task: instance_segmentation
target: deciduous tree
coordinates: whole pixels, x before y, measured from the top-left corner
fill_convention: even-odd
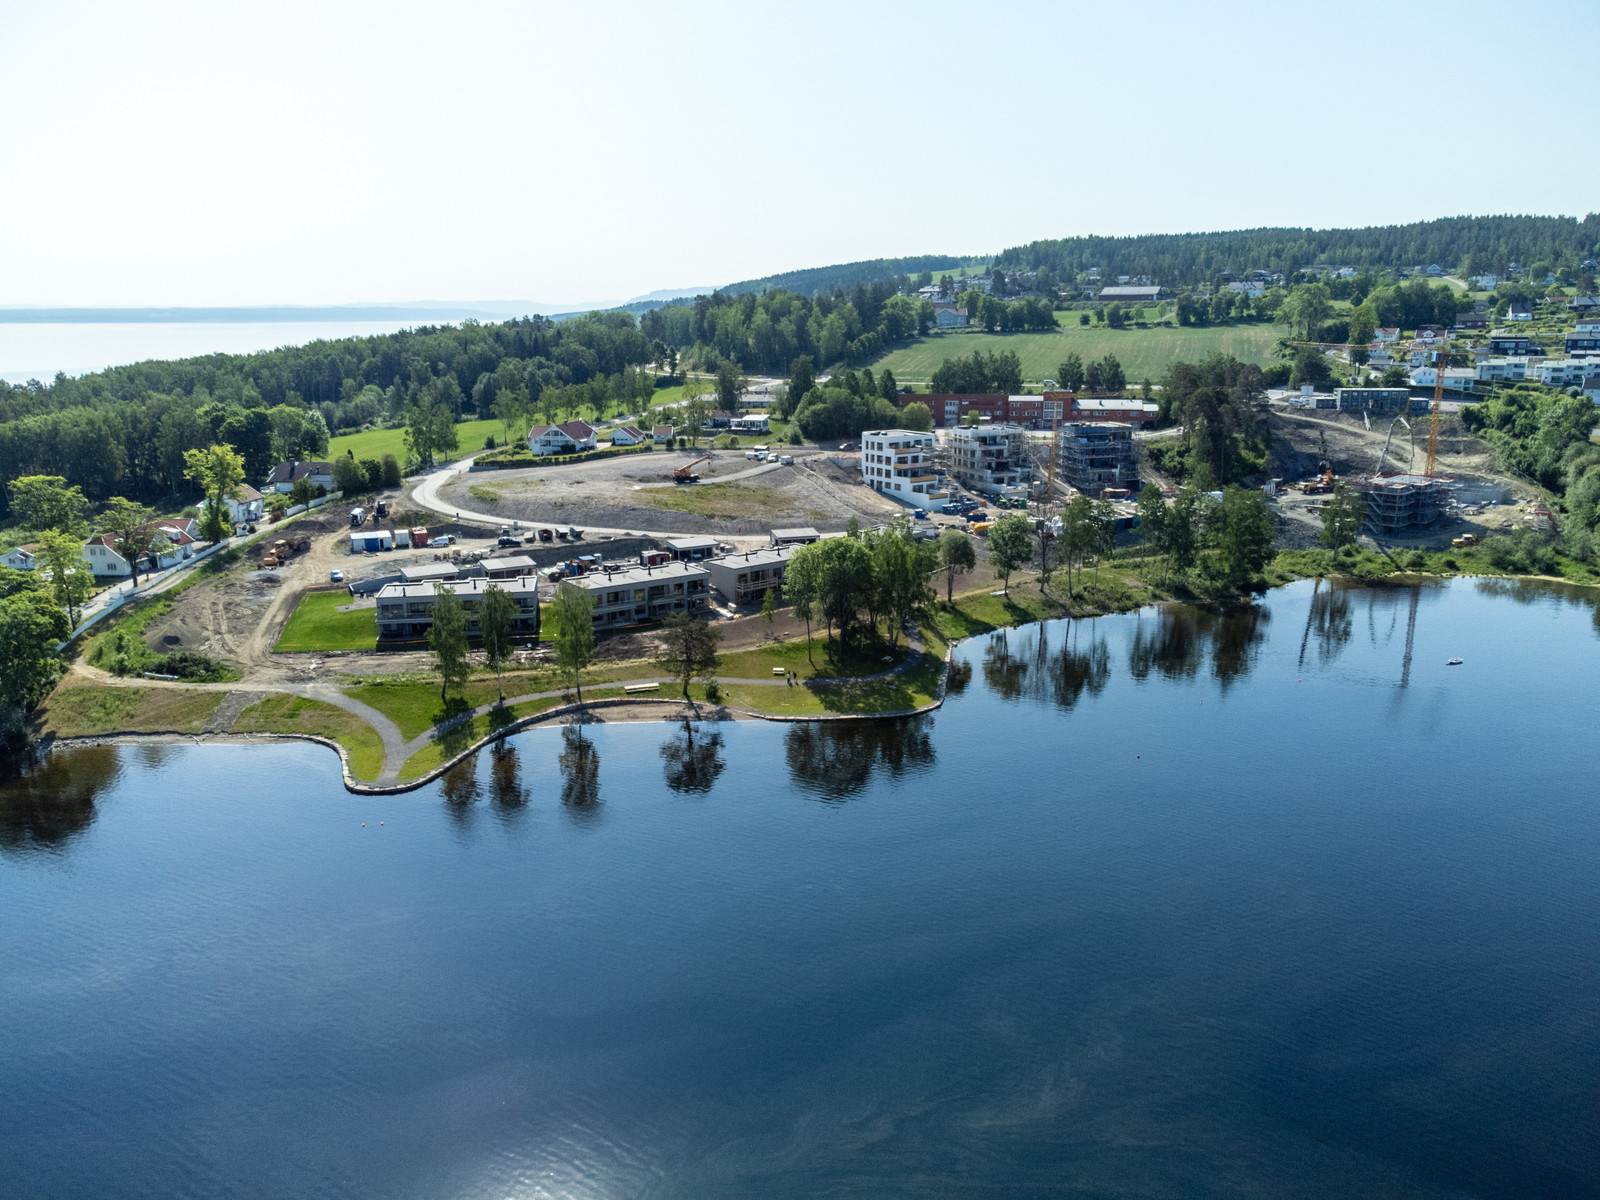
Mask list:
[[[159,546],[164,550],[169,543],[164,534],[152,524],[156,516],[152,509],[121,497],[112,497],[97,521],[99,531],[112,536],[116,552],[130,564],[133,585],[138,586],[141,561]]]
[[[65,477],[49,475],[32,475],[14,479],[9,485],[12,510],[24,528],[36,530],[54,529],[63,532],[81,531],[86,503],[81,487],[68,485]]]
[[[557,639],[557,662],[563,669],[571,672],[578,698],[578,703],[582,705],[581,672],[589,663],[594,643],[593,604],[588,592],[569,582],[563,582],[558,586],[554,600],[547,611],[548,622]]]
[[[1322,511],[1322,531],[1320,540],[1324,546],[1336,551],[1357,541],[1360,528],[1365,518],[1365,502],[1361,494],[1341,480],[1335,483],[1332,496]]]
[[[449,689],[463,687],[470,672],[466,613],[462,602],[452,589],[445,585],[438,583],[428,635],[429,647],[435,655],[441,679],[441,700],[447,700]]]
[[[689,698],[689,684],[695,675],[710,675],[715,671],[719,660],[717,648],[721,640],[721,631],[711,626],[708,621],[686,613],[674,613],[665,619],[660,636],[660,650],[656,662],[679,680],[684,700]]]
[[[497,584],[490,584],[484,591],[480,604],[478,616],[479,627],[486,658],[496,669],[499,700],[504,701],[502,674],[502,667],[511,650],[511,637],[517,610],[516,603],[508,592]]]
[[[953,584],[956,576],[968,572],[976,566],[976,555],[972,540],[968,535],[956,529],[947,528],[941,533],[938,545],[939,565],[946,572],[947,592],[947,603],[953,602]]]
[[[1004,592],[1009,595],[1009,577],[1012,572],[1028,563],[1032,556],[1033,531],[1029,519],[1021,513],[1013,512],[1001,517],[989,531],[989,560],[1002,583]]]
[[[226,501],[235,498],[245,478],[244,458],[228,444],[215,443],[205,448],[187,451],[184,456],[186,477],[199,485],[208,502],[200,527],[204,537],[214,544],[228,537],[231,529]]]

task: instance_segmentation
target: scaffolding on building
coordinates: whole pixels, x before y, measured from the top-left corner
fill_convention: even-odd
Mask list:
[[[1355,486],[1365,499],[1366,526],[1375,533],[1391,534],[1407,529],[1429,526],[1444,516],[1453,482],[1445,478],[1411,474],[1372,476],[1356,481]]]
[[[1132,425],[1122,423],[1070,422],[1061,425],[1058,437],[1059,461],[1062,475],[1069,484],[1080,491],[1099,497],[1107,489],[1132,489],[1137,485],[1138,471]]]

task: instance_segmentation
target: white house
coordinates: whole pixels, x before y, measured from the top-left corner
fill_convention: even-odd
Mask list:
[[[935,327],[942,328],[963,327],[968,324],[969,318],[967,310],[953,303],[934,303]]]
[[[1473,368],[1448,368],[1444,368],[1444,387],[1449,390],[1472,391],[1477,379]],[[1424,387],[1434,387],[1437,382],[1437,368],[1433,366],[1423,366],[1412,372],[1409,379],[1413,386]]]
[[[1600,404],[1600,374],[1586,378],[1581,385],[1582,394],[1591,399],[1595,404]]]
[[[1505,318],[1511,321],[1524,322],[1533,321],[1533,311],[1532,306],[1525,302],[1519,301],[1510,304]]]
[[[1563,387],[1581,385],[1585,379],[1594,373],[1597,364],[1591,359],[1570,358],[1557,360],[1549,360],[1539,363],[1532,369],[1539,382],[1548,386]]]
[[[613,446],[632,446],[640,444],[646,440],[646,435],[636,427],[629,424],[612,429],[610,441]]]
[[[83,556],[90,566],[92,573],[98,578],[128,578],[132,573],[129,563],[117,552],[112,544],[113,539],[108,535],[99,535],[89,541],[83,552]]]
[[[927,509],[947,501],[948,493],[939,483],[933,465],[935,440],[932,434],[900,429],[866,430],[861,436],[860,463],[863,481],[869,487],[919,508]]]
[[[1399,328],[1393,327],[1379,327],[1374,334],[1374,341],[1381,344],[1386,343],[1394,343],[1399,340],[1401,332]]]
[[[31,571],[36,569],[38,565],[38,559],[35,553],[37,546],[35,542],[15,548],[0,557],[0,563],[7,567],[18,570]]]
[[[675,435],[675,428],[670,425],[654,425],[652,429],[652,441],[657,445],[670,444]]]
[[[305,478],[311,485],[331,489],[333,484],[332,463],[325,461],[286,461],[275,466],[265,483],[266,489],[280,493],[289,493],[300,479]]]
[[[1500,357],[1487,359],[1476,363],[1476,377],[1479,381],[1492,382],[1513,382],[1525,380],[1527,370],[1527,359],[1519,357]]]
[[[260,521],[264,515],[264,498],[261,492],[248,485],[240,485],[235,496],[224,501],[231,521],[234,525]],[[199,507],[203,508],[210,502],[208,498],[201,501]]]
[[[596,430],[586,422],[580,420],[558,425],[533,425],[528,432],[528,445],[535,456],[571,454],[595,449],[597,444]]]

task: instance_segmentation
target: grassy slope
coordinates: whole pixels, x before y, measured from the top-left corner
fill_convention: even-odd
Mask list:
[[[366,459],[381,460],[385,454],[393,454],[403,465],[407,455],[402,428],[370,430],[331,438],[329,444],[329,458],[341,456],[352,450],[357,460]],[[500,422],[495,420],[473,420],[457,424],[458,450],[453,453],[436,456],[443,462],[482,449],[485,438],[492,435],[499,441],[504,433]]]
[[[163,688],[109,687],[79,681],[74,676],[51,694],[39,711],[42,732],[62,737],[104,735],[122,732],[200,732],[222,701],[224,692]]]
[[[1158,382],[1168,365],[1176,361],[1196,361],[1213,352],[1231,353],[1242,360],[1265,366],[1272,362],[1271,353],[1283,331],[1277,326],[1262,324],[1216,327],[1185,327],[1163,326],[1115,331],[1102,326],[1068,324],[1056,332],[1001,334],[964,332],[933,335],[896,350],[874,363],[874,368],[890,367],[898,382],[927,382],[945,359],[969,355],[977,348],[989,353],[1008,350],[1018,353],[1026,382],[1055,377],[1063,358],[1074,351],[1086,362],[1112,352],[1119,359],[1130,384],[1148,378]],[[1064,313],[1059,315],[1076,319],[1076,313]]]
[[[328,738],[338,742],[348,750],[351,773],[361,779],[376,779],[383,766],[384,754],[382,739],[368,724],[353,714],[330,704],[275,692],[242,712],[233,725],[232,733],[266,732],[306,734]]]
[[[339,613],[338,606],[350,603],[348,591],[340,590],[307,592],[286,624],[274,649],[280,651],[373,650],[376,645],[375,609],[368,608]]]
[[[403,765],[398,776],[402,780],[415,779],[463,751],[477,741],[512,721],[543,712],[569,702],[565,695],[530,701],[479,715],[435,738]],[[595,687],[584,691],[585,701],[620,697],[624,694],[620,688]]]

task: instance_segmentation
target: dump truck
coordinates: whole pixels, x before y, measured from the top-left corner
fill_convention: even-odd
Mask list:
[[[1480,541],[1479,536],[1469,533],[1452,539],[1452,546],[1456,548],[1465,548],[1479,545]]]

